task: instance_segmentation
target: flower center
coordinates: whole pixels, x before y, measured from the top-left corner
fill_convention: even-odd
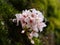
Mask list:
[[[33,20],[30,19],[30,23],[33,23]]]
[[[34,17],[34,14],[30,15],[33,17]]]
[[[27,16],[23,15],[24,18],[27,18],[25,17]]]

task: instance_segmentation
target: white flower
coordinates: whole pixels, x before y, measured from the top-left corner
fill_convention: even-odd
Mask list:
[[[38,32],[39,30],[42,31],[44,26],[45,28],[46,26],[44,22],[43,23],[44,17],[41,12],[36,10],[37,9],[32,9],[28,10],[24,10],[23,9],[22,14],[17,14],[15,15],[17,20],[17,26],[19,21],[20,21],[22,25],[23,28],[28,27],[26,28],[31,28],[33,31]]]
[[[34,37],[38,37],[39,36],[37,32],[32,31],[29,35],[29,39],[32,39]]]
[[[16,15],[17,25],[19,25],[19,20],[21,22],[22,26],[23,29],[25,30],[22,30],[21,34],[22,33],[23,33],[27,30],[24,29],[25,27],[29,30],[26,32],[28,32],[27,36],[28,36],[28,37],[31,41],[32,44],[34,44],[34,41],[31,39],[34,37],[38,37],[39,35],[38,34],[39,30],[40,32],[44,30],[42,29],[47,26],[46,25],[43,21],[44,19],[44,17],[41,12],[36,10],[37,9],[32,9],[28,10],[23,10],[21,14],[16,14],[15,17]],[[32,31],[30,32],[29,33],[28,31]]]
[[[34,44],[34,42],[35,41],[31,40],[31,43]]]
[[[25,29],[24,31],[23,29],[21,33],[25,33]]]
[[[38,25],[38,29],[41,31],[39,32],[43,31],[43,27],[46,27],[46,24],[42,22],[39,24]]]
[[[11,20],[14,22],[16,19]]]
[[[23,15],[27,16],[31,14],[30,10],[26,10],[24,11],[23,9],[22,14]]]
[[[31,39],[33,38],[33,34],[31,32],[29,35],[28,33],[28,38]]]
[[[39,36],[37,32],[33,32],[33,37],[38,37]]]
[[[37,25],[33,25],[32,27],[33,31],[38,32],[38,28]]]
[[[20,17],[21,19],[21,14],[15,14],[17,21],[17,27],[19,25]]]

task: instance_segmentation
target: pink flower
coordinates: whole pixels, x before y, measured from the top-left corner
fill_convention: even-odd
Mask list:
[[[43,28],[46,27],[46,24],[43,21],[44,20],[44,17],[40,11],[37,11],[36,9],[30,9],[30,10],[23,10],[21,14],[17,14],[15,15],[16,16],[16,20],[17,20],[17,25],[19,25],[19,20],[21,22],[22,25],[22,27],[24,29],[21,33],[24,33],[26,31],[24,28],[27,28],[28,30],[27,32],[28,32],[28,35],[27,35],[29,39],[31,39],[32,40],[33,37],[38,37],[39,36],[38,33],[40,31],[40,32],[43,31]],[[31,41],[32,43],[34,43],[34,41]],[[31,31],[31,32],[28,32],[28,31]],[[24,30],[25,30],[25,31]]]

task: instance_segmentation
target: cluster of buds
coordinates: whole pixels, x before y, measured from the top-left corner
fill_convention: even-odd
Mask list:
[[[19,25],[19,20],[21,23],[22,27],[24,30],[23,29],[21,33],[25,33],[25,31],[28,33],[26,33],[28,37],[31,41],[32,44],[34,44],[34,42],[32,38],[34,37],[38,37],[39,35],[38,34],[39,30],[40,32],[44,30],[42,29],[47,26],[46,25],[44,21],[43,23],[44,17],[41,12],[35,9],[32,9],[28,10],[23,10],[22,13],[18,14],[15,14],[17,22],[17,25]],[[13,18],[13,20],[14,20],[14,19]]]

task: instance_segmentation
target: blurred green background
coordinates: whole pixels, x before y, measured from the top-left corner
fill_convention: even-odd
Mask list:
[[[25,10],[25,9],[31,9],[31,8],[34,8],[41,11],[44,15],[46,19],[48,20],[46,21],[47,27],[46,28],[44,28],[44,31],[40,34],[40,38],[39,39],[34,39],[35,40],[35,45],[60,45],[60,0],[0,0],[0,45],[32,45],[32,44],[29,44],[30,42],[29,42],[28,41],[26,42],[27,44],[25,44],[25,42],[24,42],[25,39],[24,39],[25,37],[24,36],[22,38],[21,35],[19,35],[15,31],[20,28],[19,28],[14,29],[15,27],[14,27],[14,24],[10,21],[10,19],[16,18],[14,16],[16,13],[20,13],[22,10]],[[21,40],[21,41],[16,41],[16,40]],[[13,36],[15,36],[16,38],[14,38]],[[12,32],[11,30],[13,30]],[[11,32],[9,33],[9,31]],[[22,39],[24,40],[22,41]],[[13,35],[11,36],[11,35]],[[18,35],[16,36],[16,35]],[[15,40],[15,39],[17,39]],[[18,31],[19,32],[19,31]],[[10,35],[9,34],[10,34]],[[20,37],[19,37],[20,36]],[[13,37],[13,38],[12,37]],[[19,37],[19,38],[18,37]],[[12,38],[12,39],[11,38]],[[14,40],[13,39],[14,39]],[[28,43],[27,42],[28,42]]]

